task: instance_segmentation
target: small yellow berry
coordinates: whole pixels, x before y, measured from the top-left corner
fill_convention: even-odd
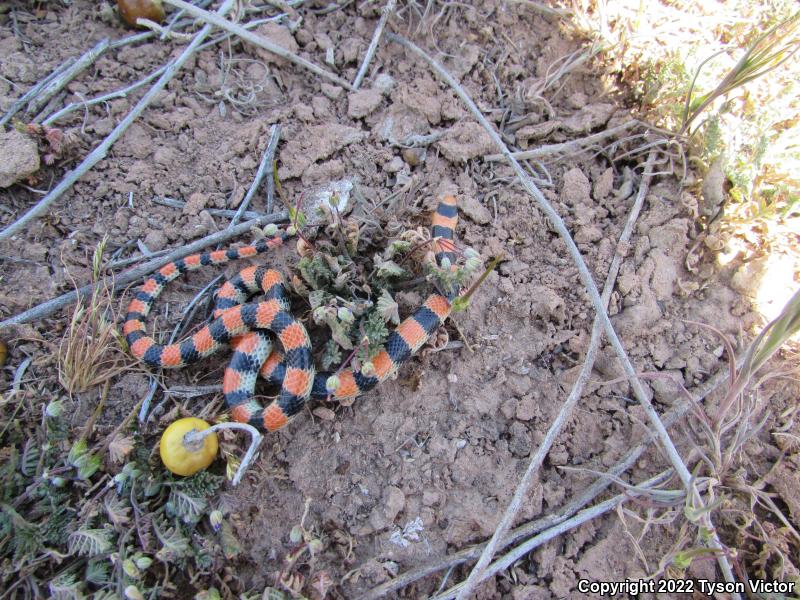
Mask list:
[[[186,417],[178,420],[169,425],[162,435],[160,443],[160,456],[166,468],[176,475],[188,476],[208,467],[216,457],[218,450],[218,442],[216,434],[212,433],[196,444],[187,445],[184,438],[190,431],[202,431],[209,428],[209,424],[202,420],[194,417]]]

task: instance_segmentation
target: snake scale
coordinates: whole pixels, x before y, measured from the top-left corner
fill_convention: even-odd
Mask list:
[[[165,265],[138,288],[128,306],[123,331],[131,353],[137,360],[152,368],[182,368],[230,346],[234,352],[223,376],[223,394],[233,419],[269,431],[280,429],[299,412],[310,397],[331,397],[337,400],[350,400],[370,390],[389,377],[422,346],[450,313],[456,290],[446,295],[435,293],[390,333],[383,347],[373,359],[374,373],[368,376],[353,368],[336,372],[340,385],[330,394],[326,387],[330,372],[316,373],[313,361],[311,341],[303,324],[291,315],[283,277],[278,271],[261,266],[246,267],[217,290],[212,320],[195,333],[179,342],[163,346],[147,335],[144,321],[166,285],[184,273],[260,254],[282,245],[290,237],[281,231],[276,237],[259,241],[249,246],[192,255]],[[439,204],[432,217],[432,236],[438,265],[455,263],[453,240],[457,219],[457,204],[454,196],[445,196]],[[253,397],[258,375],[281,387],[278,397],[265,408]],[[274,349],[269,334],[270,330],[280,343],[281,349]],[[263,294],[259,302],[247,302],[254,294]]]

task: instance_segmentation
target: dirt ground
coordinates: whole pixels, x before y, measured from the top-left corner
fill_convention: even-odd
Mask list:
[[[151,251],[180,246],[226,226],[227,219],[210,215],[209,208],[236,208],[252,180],[272,123],[283,127],[277,157],[282,186],[290,199],[316,185],[345,177],[356,181],[365,207],[386,225],[423,225],[443,192],[455,192],[462,207],[456,238],[488,259],[502,253],[507,257],[448,331],[474,348],[421,352],[397,377],[347,407],[332,406],[332,421],[307,412],[269,439],[241,487],[224,489],[220,501],[245,551],[231,567],[234,591],[273,586],[289,548],[289,533],[309,507],[304,526],[326,536],[326,549],[316,566],[337,581],[336,595],[352,598],[402,572],[490,538],[529,460],[574,382],[587,348],[594,314],[565,247],[505,164],[482,159],[497,150],[452,91],[402,47],[383,41],[360,92],[351,93],[248,44],[218,44],[197,53],[107,155],[42,217],[0,249],[0,317],[8,317],[90,281],[90,254],[105,233],[111,251],[138,239]],[[452,72],[495,125],[529,114],[529,124],[516,130],[516,146],[533,148],[581,137],[630,120],[629,95],[591,63],[539,98],[536,87],[553,61],[581,47],[553,21],[520,4],[490,1],[475,7],[455,2],[421,22],[414,5],[403,3],[391,28],[414,39]],[[655,178],[628,248],[610,305],[611,318],[638,371],[674,374],[690,391],[726,365],[721,341],[683,319],[708,323],[740,342],[759,320],[747,298],[729,284],[742,263],[736,261],[698,277],[684,263],[697,232],[698,194],[668,174]],[[602,347],[586,394],[550,453],[518,517],[518,523],[555,511],[593,481],[590,475],[561,467],[606,470],[640,437],[643,416],[626,383],[598,384],[624,374],[611,348]],[[611,514],[550,542],[481,587],[478,598],[578,598],[577,579],[618,580],[645,576],[668,551],[676,533],[669,524],[655,528],[639,542],[648,566],[642,564],[617,516]],[[644,158],[615,160],[615,149],[543,157],[536,171],[545,194],[561,213],[601,288],[637,188]],[[120,23],[104,19],[95,2],[37,3],[24,21],[0,27],[0,106],[5,110],[18,95],[68,57],[78,55],[104,36],[117,39],[128,33]],[[317,11],[327,3],[306,3],[296,12],[303,20],[294,32],[277,25],[263,25],[258,31],[321,65],[332,48],[337,74],[352,81],[380,14],[380,3],[352,3],[330,12]],[[59,180],[128,112],[136,98],[123,98],[73,114],[58,123],[67,141],[61,154],[21,185],[0,190],[0,226],[9,225]],[[180,42],[148,41],[108,53],[67,86],[63,104],[117,89],[146,75],[182,49]],[[66,312],[31,324],[22,330],[52,344],[12,343],[3,379],[9,385],[15,365],[32,352],[36,378],[55,378],[54,351],[67,323]],[[97,433],[111,431],[147,390],[147,375],[135,370],[115,382]],[[197,273],[172,285],[158,304],[158,328],[168,330],[165,305],[172,315],[217,273]],[[218,383],[225,363],[223,357],[166,377],[166,385]],[[748,453],[755,466],[771,465],[780,452],[769,439],[777,418],[772,416]],[[638,483],[667,466],[655,450],[645,455],[623,478]],[[785,383],[764,391],[774,416],[783,413],[797,395],[796,385]],[[647,381],[658,410],[666,410],[679,399],[678,388],[662,381]],[[432,596],[441,584],[441,572],[402,590],[401,598]],[[409,135],[443,134],[422,150],[407,151],[397,144]],[[420,288],[399,293],[403,315],[417,305],[427,290]],[[264,260],[288,270],[297,260],[292,246]],[[76,403],[76,427],[92,412],[93,395]],[[154,204],[156,195],[193,201],[182,210]],[[178,401],[195,414],[214,397]],[[705,562],[694,575],[714,578],[712,563]],[[143,428],[151,436],[163,427],[156,417]],[[451,584],[467,575],[462,567],[449,575]],[[264,211],[262,195],[251,210]],[[241,99],[257,83],[253,99]],[[233,275],[242,263],[224,269]],[[391,205],[383,200],[400,191]]]

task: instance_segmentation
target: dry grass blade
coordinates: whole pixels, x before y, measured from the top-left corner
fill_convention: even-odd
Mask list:
[[[800,47],[800,40],[795,35],[800,25],[800,11],[788,19],[777,24],[756,39],[733,68],[727,73],[714,90],[692,100],[692,94],[697,77],[705,64],[711,57],[702,62],[698,69],[687,96],[680,133],[684,133],[692,122],[710,105],[718,98],[745,84],[766,74],[781,65],[795,54]]]
[[[60,384],[71,394],[81,393],[109,380],[129,368],[129,360],[123,351],[123,341],[116,327],[116,314],[111,290],[108,286],[98,285],[88,299],[79,301],[74,309],[67,332],[59,348],[58,357],[58,376]],[[93,259],[93,278],[97,281],[100,275],[101,261],[107,238],[104,238],[96,248]]]
[[[755,374],[773,355],[784,343],[800,330],[800,289],[798,289],[783,309],[777,318],[768,324],[757,337],[745,356],[744,363],[728,393],[721,403],[716,419],[717,425],[721,424],[731,407],[737,399],[747,387]]]

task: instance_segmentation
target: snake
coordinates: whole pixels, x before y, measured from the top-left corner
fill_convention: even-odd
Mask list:
[[[448,317],[458,290],[454,289],[430,294],[419,307],[390,333],[382,347],[371,360],[374,368],[367,376],[354,366],[334,372],[316,372],[312,356],[312,344],[305,326],[291,314],[285,282],[281,273],[265,266],[252,266],[242,269],[217,290],[211,320],[195,333],[176,343],[161,344],[147,334],[145,320],[165,286],[185,273],[261,254],[283,245],[291,236],[280,230],[275,236],[259,240],[252,245],[191,255],[166,264],[136,289],[128,305],[123,330],[130,354],[145,366],[155,369],[177,369],[193,364],[230,346],[232,355],[224,373],[222,388],[224,399],[234,421],[252,425],[263,431],[273,432],[287,425],[302,409],[310,398],[330,398],[337,401],[351,400],[369,391],[396,373],[399,366],[413,356]],[[457,202],[455,196],[448,195],[442,198],[433,214],[431,232],[434,254],[438,266],[455,268],[454,233],[458,218]],[[256,381],[259,376],[281,387],[278,396],[264,407],[254,396]],[[335,374],[339,381],[335,389],[328,390],[329,377]],[[281,349],[274,348],[269,331],[277,338]],[[261,296],[257,302],[248,301],[257,294]]]

